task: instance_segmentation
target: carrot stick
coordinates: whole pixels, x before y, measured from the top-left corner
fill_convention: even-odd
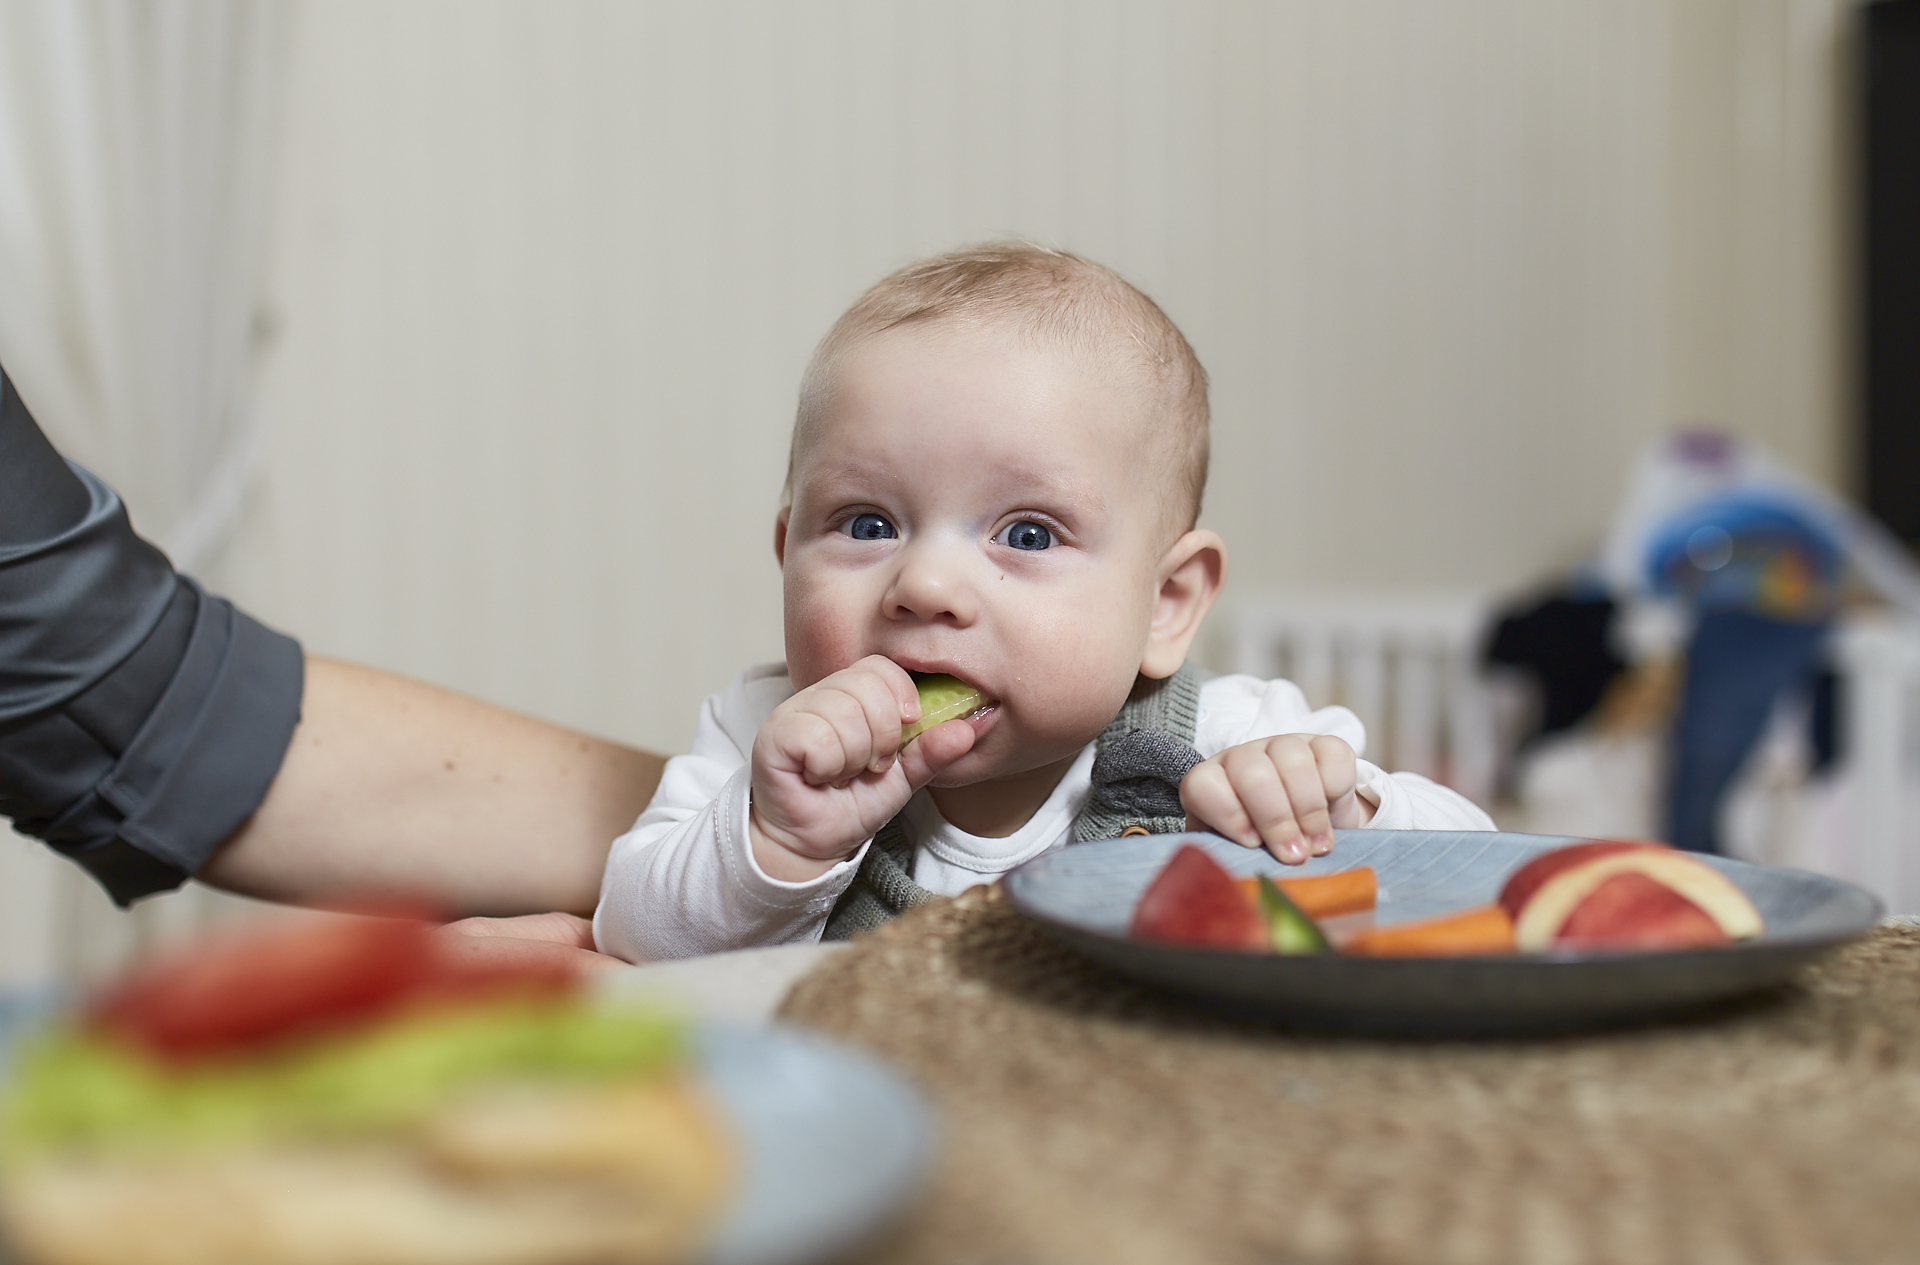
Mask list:
[[[1358,912],[1374,908],[1377,895],[1376,873],[1370,865],[1352,869],[1323,875],[1283,878],[1276,875],[1268,875],[1297,907],[1310,918],[1316,919],[1346,913]],[[1258,906],[1258,877],[1245,877],[1236,880],[1246,898]]]
[[[1512,921],[1499,905],[1486,905],[1416,922],[1396,924],[1362,933],[1342,946],[1344,953],[1373,956],[1454,956],[1508,954],[1516,951]]]

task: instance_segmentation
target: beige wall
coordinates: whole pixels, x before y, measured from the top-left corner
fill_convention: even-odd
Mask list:
[[[1808,472],[1846,490],[1856,476],[1849,413],[1850,276],[1847,263],[1849,112],[1852,4],[1823,0],[1678,0],[1668,16],[1670,79],[1665,181],[1667,185],[1665,405],[1670,415],[1732,420]]]
[[[270,300],[280,334],[266,361],[260,405],[274,428],[270,479],[221,578],[235,594],[319,650],[388,666],[650,746],[683,746],[698,700],[748,661],[779,656],[778,586],[769,537],[794,389],[812,342],[863,286],[913,256],[992,235],[1022,233],[1112,263],[1159,299],[1192,338],[1215,379],[1216,462],[1206,517],[1233,545],[1236,591],[1297,584],[1511,587],[1575,559],[1602,528],[1630,452],[1675,418],[1711,416],[1755,435],[1819,477],[1841,470],[1834,120],[1840,0],[1364,0],[951,3],[327,3],[298,6]]]

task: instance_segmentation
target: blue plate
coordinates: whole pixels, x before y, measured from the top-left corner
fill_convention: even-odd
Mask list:
[[[1134,907],[1147,885],[1181,844],[1197,843],[1235,874],[1311,875],[1371,864],[1381,884],[1376,919],[1383,926],[1492,902],[1509,874],[1533,855],[1580,840],[1509,833],[1339,830],[1332,855],[1285,868],[1266,854],[1206,833],[1139,837],[1069,847],[1041,856],[1010,873],[1003,882],[1014,905],[1040,927],[1112,969],[1189,998],[1272,1021],[1316,1028],[1404,1035],[1464,1035],[1539,1032],[1637,1021],[1777,987],[1821,952],[1867,932],[1883,912],[1876,898],[1844,882],[1809,873],[1702,856],[1744,890],[1761,911],[1767,930],[1757,939],[1721,948],[1681,951],[1388,959],[1338,956],[1292,957],[1181,947],[1134,940],[1126,934]]]
[[[703,1260],[709,1265],[801,1265],[846,1249],[901,1209],[924,1175],[935,1141],[932,1114],[922,1095],[874,1058],[825,1040],[783,1028],[698,1027],[695,1053],[707,1084],[732,1126],[744,1160],[739,1190]],[[11,1039],[57,1009],[52,995],[0,994],[0,1070]]]
[[[698,1051],[708,1083],[733,1122],[745,1156],[742,1187],[707,1258],[709,1265],[799,1265],[843,1250],[902,1208],[922,1179],[932,1152],[935,1129],[924,1097],[879,1062],[847,1047],[788,1029],[763,1027],[750,1029],[703,1028]]]

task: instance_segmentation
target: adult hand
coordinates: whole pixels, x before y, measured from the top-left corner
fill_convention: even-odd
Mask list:
[[[559,911],[505,918],[472,917],[446,924],[432,933],[442,952],[455,961],[477,968],[552,965],[566,967],[584,975],[625,966],[621,960],[596,952],[591,921],[578,916]]]

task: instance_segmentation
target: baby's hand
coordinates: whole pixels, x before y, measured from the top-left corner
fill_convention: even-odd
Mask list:
[[[882,656],[870,656],[800,692],[782,703],[762,726],[752,747],[750,835],[756,860],[769,876],[790,882],[812,879],[852,853],[904,805],[914,792],[972,747],[975,732],[964,721],[949,721],[924,732],[903,751],[899,749],[904,726],[920,718],[920,706],[914,681],[906,671]]]
[[[1192,768],[1180,784],[1189,829],[1211,829],[1247,847],[1265,846],[1275,858],[1290,865],[1329,852],[1333,845],[1332,829],[1362,826],[1372,817],[1374,807],[1357,794],[1357,767],[1354,749],[1341,738],[1325,735],[1290,734],[1234,746]]]

